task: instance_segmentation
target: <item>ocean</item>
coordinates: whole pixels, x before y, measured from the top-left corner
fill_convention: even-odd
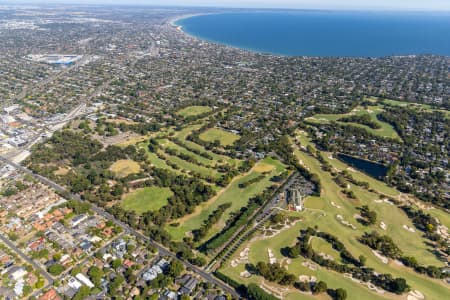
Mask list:
[[[289,56],[351,57],[380,57],[387,56],[432,54],[450,56],[450,13],[390,12],[348,12],[326,11],[262,11],[258,12],[227,13],[203,15],[185,18],[175,22],[188,34],[209,41],[258,52]]]

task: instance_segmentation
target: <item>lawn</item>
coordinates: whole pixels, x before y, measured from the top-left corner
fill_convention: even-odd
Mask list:
[[[319,177],[322,184],[322,192],[321,197],[307,197],[304,211],[290,213],[302,218],[301,222],[271,238],[244,243],[232,258],[237,258],[245,246],[250,248],[249,259],[251,264],[260,261],[268,262],[268,256],[267,249],[272,249],[278,261],[285,262],[281,249],[294,244],[298,236],[300,229],[317,226],[319,230],[336,235],[355,258],[364,255],[367,259],[366,265],[380,273],[389,273],[396,277],[404,277],[413,290],[418,290],[424,294],[427,299],[445,299],[450,295],[450,289],[442,282],[417,273],[411,269],[397,264],[391,260],[388,264],[382,263],[372,252],[370,248],[358,242],[358,238],[365,232],[375,230],[392,238],[405,255],[413,256],[423,265],[443,266],[444,264],[436,258],[419,231],[411,232],[404,229],[403,224],[414,228],[408,217],[396,206],[385,202],[381,202],[378,195],[351,184],[350,189],[354,191],[359,200],[349,200],[341,193],[341,189],[333,180],[329,172],[322,171],[318,159],[296,148],[295,154],[303,164]],[[341,274],[320,267],[317,271],[313,271],[301,265],[303,258],[296,258],[288,267],[289,271],[296,275],[315,275],[319,280],[323,280],[332,288],[342,287],[346,289],[349,295],[348,299],[379,299],[383,298],[398,299],[400,297],[388,293],[381,295],[373,292],[361,285],[346,278]],[[357,207],[365,204],[378,213],[377,224],[370,226],[364,226],[356,221],[354,215],[358,213]],[[261,283],[263,279],[254,276],[248,279],[242,278],[239,274],[244,269],[243,265],[233,268],[228,260],[221,271],[239,282],[247,283],[252,282]],[[322,252],[327,252],[332,255],[338,255],[323,241],[317,242],[314,237],[312,246]],[[338,214],[358,228],[354,230],[344,225],[336,218]],[[299,299],[301,294],[294,291],[283,298],[288,299]],[[372,188],[376,190],[380,188],[385,189],[382,182],[370,182]],[[430,212],[443,218],[443,213],[439,210],[430,210]],[[386,230],[382,230],[379,225],[382,220],[387,226]],[[337,169],[345,168],[345,165],[336,165]],[[449,219],[445,218],[443,222],[447,223]]]
[[[110,169],[117,177],[122,178],[127,176],[131,174],[135,174],[139,173],[141,169],[139,164],[136,162],[132,160],[119,160],[117,161],[111,165]]]
[[[201,134],[200,135],[200,139],[201,139],[208,142],[213,142],[217,140],[219,141],[222,146],[227,146],[231,145],[240,138],[239,135],[220,129],[216,128],[211,128]]]
[[[331,244],[319,237],[312,237],[311,241],[311,245],[314,250],[318,253],[324,253],[328,255],[332,256],[335,261],[341,262],[340,256],[339,252],[332,248]]]
[[[368,175],[353,168],[342,161],[338,159],[333,157],[331,153],[323,153],[323,155],[328,162],[335,168],[341,171],[346,170],[357,180],[362,181],[369,183],[369,186],[379,192],[389,196],[398,196],[399,192],[394,188],[389,186],[385,183],[374,178]]]
[[[210,107],[206,106],[188,106],[178,111],[177,114],[182,116],[184,117],[188,117],[195,116],[208,112],[212,111],[212,109]]]
[[[187,149],[176,144],[169,140],[164,139],[159,141],[161,146],[165,148],[172,149],[178,151],[178,152],[192,157],[199,162],[205,165],[207,165],[213,167],[217,165],[218,163],[219,162],[213,159],[209,159],[192,152]]]
[[[288,271],[297,276],[303,275],[314,276],[319,280],[325,281],[329,287],[335,289],[340,287],[346,289],[348,294],[348,299],[358,300],[361,299],[384,299],[361,285],[354,282],[344,277],[340,274],[320,267],[317,271],[313,271],[308,268],[304,267],[301,263],[305,261],[302,257],[292,260],[291,264],[287,265]],[[300,229],[305,227],[304,222],[299,222],[293,227],[269,239],[258,240],[250,244],[250,248],[249,258],[250,262],[254,264],[260,261],[268,262],[268,249],[272,250],[278,262],[285,264],[286,261],[281,253],[281,249],[294,243],[299,235]],[[244,278],[239,275],[244,269],[244,265],[241,264],[236,267],[231,267],[229,259],[226,264],[220,271],[238,281],[247,284],[251,282],[261,283],[263,278],[253,276],[250,278]],[[309,295],[302,294],[293,289],[283,297],[290,300],[302,299],[330,299],[323,295],[316,297]],[[236,258],[243,249],[249,246],[249,244],[245,244],[236,251],[234,258]],[[308,212],[313,218],[317,219],[321,217],[318,213]]]
[[[322,184],[322,193],[320,198],[325,202],[323,210],[327,213],[334,217],[338,214],[342,215],[345,219],[357,227],[360,235],[365,231],[376,229],[381,229],[377,226],[373,227],[365,227],[358,223],[354,218],[354,214],[360,213],[356,208],[362,205],[368,205],[373,210],[377,212],[379,221],[383,221],[387,226],[386,232],[381,232],[389,235],[404,253],[416,257],[418,261],[424,264],[441,265],[442,263],[435,256],[430,253],[431,248],[426,245],[421,233],[417,231],[412,233],[404,229],[403,225],[414,227],[409,219],[402,210],[393,205],[386,203],[376,203],[379,199],[378,195],[356,186],[350,185],[351,188],[357,196],[357,200],[350,201],[341,193],[341,189],[333,180],[330,174],[321,170],[319,162],[312,156],[304,152],[297,150],[295,153],[303,163],[307,165],[311,171],[319,176]],[[338,227],[348,228],[336,221]],[[338,210],[331,202],[340,207]]]
[[[308,118],[305,120],[315,123],[326,124],[332,121],[338,122],[339,124],[346,125],[354,126],[362,128],[375,135],[391,138],[400,139],[400,138],[394,128],[389,124],[378,120],[376,116],[383,111],[382,106],[368,106],[366,110],[362,107],[357,107],[349,113],[345,114],[318,114]],[[368,114],[374,122],[382,127],[379,129],[374,129],[362,124],[347,122],[342,122],[338,120],[344,117],[354,115],[364,115]]]
[[[144,143],[139,144],[139,147],[145,149],[147,153],[148,162],[153,166],[157,168],[168,170],[169,170],[177,174],[181,174],[182,173],[178,170],[173,169],[171,166],[167,165],[167,163],[163,160],[158,157],[155,153],[152,153],[148,151],[148,142],[144,142]]]
[[[173,156],[166,153],[164,153],[164,154],[168,161],[169,161],[177,165],[180,169],[201,174],[203,176],[208,176],[216,178],[218,178],[222,175],[217,170],[192,163],[182,159],[176,156]]]
[[[382,103],[389,106],[393,106],[406,107],[409,109],[416,109],[414,110],[429,112],[438,111],[442,112],[447,119],[450,118],[450,111],[443,109],[434,109],[431,105],[419,103],[406,102],[387,99],[383,100]]]
[[[204,240],[206,240],[219,231],[224,226],[225,222],[229,217],[231,212],[235,212],[247,204],[250,198],[260,193],[273,184],[270,180],[270,178],[285,171],[285,166],[280,162],[271,158],[267,158],[256,164],[252,170],[248,174],[235,177],[231,183],[225,188],[221,190],[217,196],[198,206],[194,212],[176,221],[179,225],[178,227],[168,226],[166,228],[175,240],[181,240],[187,232],[197,229],[219,205],[226,203],[231,203],[232,205],[223,215],[220,222],[211,230]],[[257,182],[243,189],[239,188],[239,184],[246,182],[257,177],[262,173],[257,171],[261,165],[268,165],[272,166],[270,171],[263,180]],[[267,167],[263,168],[267,171]]]
[[[130,211],[134,211],[139,214],[149,211],[155,211],[159,209],[168,203],[168,199],[173,195],[172,191],[168,188],[152,187],[147,187],[138,189],[126,195],[120,205],[126,210]]]
[[[237,166],[242,163],[241,162],[240,160],[230,158],[230,157],[222,155],[217,154],[211,151],[207,150],[202,146],[193,142],[186,140],[187,136],[195,130],[198,130],[202,125],[197,124],[195,125],[190,125],[183,128],[182,130],[175,132],[174,137],[179,140],[185,144],[189,147],[196,150],[208,153],[213,159],[214,160],[218,162],[224,161],[233,166]]]

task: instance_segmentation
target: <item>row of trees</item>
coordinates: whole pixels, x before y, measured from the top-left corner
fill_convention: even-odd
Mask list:
[[[250,199],[247,206],[241,208],[241,210],[231,218],[228,222],[226,227],[212,238],[203,244],[200,248],[201,251],[211,252],[216,250],[232,237],[238,230],[240,228],[249,224],[252,216],[258,208],[264,205],[265,202],[271,197],[273,193],[276,188],[275,186],[271,186],[262,193]]]
[[[352,277],[366,282],[371,282],[375,285],[385,290],[399,294],[409,290],[409,287],[404,278],[394,278],[389,274],[378,274],[372,269],[364,266],[365,262],[365,257],[361,256],[357,259],[353,257],[351,253],[346,249],[343,243],[338,240],[338,238],[328,233],[319,232],[310,227],[305,230],[302,230],[299,240],[295,246],[286,248],[285,251],[289,255],[301,255],[309,259],[326,268],[342,273],[348,273],[352,274]],[[327,259],[315,252],[310,243],[310,240],[314,235],[322,238],[331,243],[334,249],[339,251],[344,263],[340,264],[332,260]]]
[[[381,125],[373,120],[369,114],[363,114],[361,115],[355,115],[343,117],[339,119],[338,120],[338,121],[343,122],[356,123],[360,124],[365,125],[373,129],[380,129]]]
[[[231,203],[226,203],[219,205],[217,209],[212,212],[199,228],[192,231],[194,241],[197,242],[204,238],[212,227],[215,224],[219,221],[221,217],[227,209],[231,207]]]

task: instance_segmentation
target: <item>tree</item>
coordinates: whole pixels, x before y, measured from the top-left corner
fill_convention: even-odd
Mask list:
[[[346,290],[342,289],[343,288],[339,288],[335,290],[335,294],[334,299],[337,300],[345,300],[347,298],[347,294]]]
[[[92,281],[95,285],[95,286],[99,287],[101,283],[101,278],[102,278],[104,274],[102,270],[96,266],[93,266],[89,269],[88,274],[89,276]]]
[[[327,291],[327,284],[323,281],[319,281],[313,286],[312,291],[315,294],[319,294]]]
[[[122,260],[120,259],[116,259],[112,261],[111,265],[113,269],[117,270],[122,264]]]
[[[310,260],[313,257],[314,253],[314,251],[310,243],[307,247],[306,251],[306,255]]]
[[[84,285],[82,286],[81,286],[77,293],[75,295],[72,299],[73,300],[82,300],[88,297],[90,292],[90,288]]]
[[[174,278],[178,277],[183,271],[184,269],[184,265],[180,262],[177,260],[173,260],[170,265],[167,272],[168,274],[169,275]]]
[[[397,294],[401,294],[410,288],[409,287],[407,284],[405,279],[401,278],[395,278],[392,283],[392,288],[393,292]]]
[[[361,266],[364,266],[366,262],[366,260],[367,260],[365,256],[361,255],[359,257],[359,262]]]
[[[48,268],[48,272],[52,275],[55,276],[59,275],[65,270],[64,266],[63,266],[59,264],[53,264]]]
[[[274,300],[279,299],[269,294],[262,289],[260,287],[253,283],[252,283],[248,285],[247,290],[247,295],[248,299],[253,300]]]
[[[290,258],[297,258],[300,254],[300,250],[298,246],[296,244],[294,247],[290,247],[288,250],[288,253],[287,253]]]

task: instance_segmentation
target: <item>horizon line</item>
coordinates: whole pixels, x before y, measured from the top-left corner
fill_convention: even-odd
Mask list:
[[[241,9],[246,10],[278,10],[301,11],[320,11],[365,12],[402,12],[409,13],[413,12],[420,13],[450,13],[450,8],[446,9],[440,9],[408,8],[366,7],[367,8],[359,7],[347,7],[343,8],[333,7],[326,8],[302,7],[274,7],[270,6],[266,7],[250,7],[228,6],[214,6],[194,5],[158,4],[136,3],[114,3],[112,4],[104,2],[100,3],[82,3],[54,1],[48,1],[44,2],[40,0],[36,2],[27,0],[18,2],[9,0],[4,1],[0,0],[0,5],[19,6],[37,6],[41,7],[58,5],[59,6],[70,6],[113,7],[115,6],[120,7],[147,7],[172,8],[210,9],[235,10]]]

